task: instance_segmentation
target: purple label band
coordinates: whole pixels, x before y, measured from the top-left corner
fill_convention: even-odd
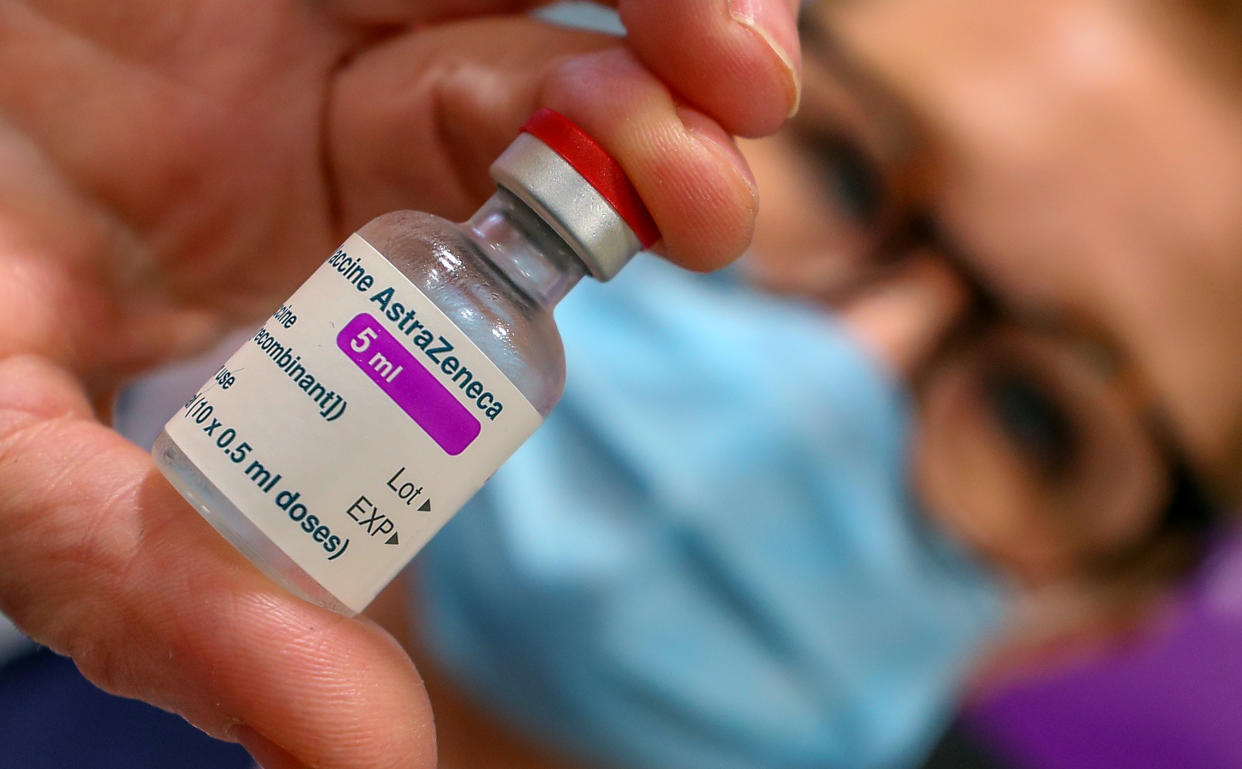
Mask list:
[[[363,313],[353,318],[337,336],[338,347],[440,446],[450,455],[456,456],[466,449],[481,432],[480,422],[437,378],[414,358],[411,352],[386,330],[373,316]]]

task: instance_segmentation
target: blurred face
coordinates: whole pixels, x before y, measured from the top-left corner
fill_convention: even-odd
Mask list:
[[[882,294],[881,310],[862,314],[881,329],[890,315],[918,324],[913,351],[899,361],[913,378],[919,409],[914,479],[929,511],[984,555],[1030,581],[1057,579],[1134,548],[1161,527],[1179,457],[1222,498],[1231,499],[1242,475],[1242,154],[1242,84],[1229,48],[1186,4],[1055,0],[840,0],[808,6],[806,89],[803,110],[784,145],[753,146],[765,208],[751,268],[759,282],[857,308],[856,288],[899,275],[904,288]]]

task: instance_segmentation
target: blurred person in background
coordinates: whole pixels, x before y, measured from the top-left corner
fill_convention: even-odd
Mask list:
[[[650,264],[635,265],[612,286],[570,298],[561,311],[572,377],[558,412],[416,562],[414,636],[439,712],[444,766],[795,767],[916,767],[966,689],[1122,638],[1151,616],[1200,559],[1237,499],[1242,457],[1242,365],[1236,353],[1242,309],[1242,24],[1238,5],[1094,0],[878,0],[812,3],[804,12],[805,89],[801,113],[779,141],[747,145],[765,201],[752,254],[735,274],[697,279]]]

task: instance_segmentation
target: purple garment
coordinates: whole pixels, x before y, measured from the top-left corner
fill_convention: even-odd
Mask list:
[[[1165,628],[1106,660],[1099,660],[1020,684],[976,707],[967,719],[974,732],[1020,765],[1040,769],[1098,769],[1114,767],[1129,769],[1217,769],[1242,766],[1242,538],[1234,537],[1217,551],[1174,615],[1171,628]]]

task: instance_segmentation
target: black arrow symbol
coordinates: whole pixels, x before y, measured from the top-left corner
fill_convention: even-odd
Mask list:
[[[431,500],[429,499],[423,503],[417,511],[424,512],[431,512]]]
[[[398,539],[398,535],[395,531],[390,538],[384,543],[387,545],[394,545],[399,544]]]

